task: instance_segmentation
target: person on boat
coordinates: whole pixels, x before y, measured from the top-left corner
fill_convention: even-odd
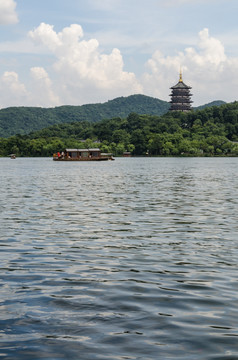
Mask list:
[[[61,156],[59,151],[57,154],[59,159]]]

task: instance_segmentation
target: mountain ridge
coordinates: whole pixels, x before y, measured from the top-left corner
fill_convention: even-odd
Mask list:
[[[103,119],[108,119],[117,117],[124,118],[134,112],[140,115],[144,114],[153,115],[162,115],[169,111],[170,103],[156,98],[139,94],[124,97],[118,97],[103,103],[84,104],[79,106],[71,105],[64,105],[52,108],[30,107],[12,107],[0,109],[0,137],[9,137],[17,134],[24,135],[56,124],[67,123],[82,121],[97,122]],[[216,101],[202,106],[201,108],[217,105],[218,106],[226,103],[222,101]]]

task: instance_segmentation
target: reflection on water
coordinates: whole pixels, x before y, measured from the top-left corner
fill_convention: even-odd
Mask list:
[[[124,158],[113,162],[93,163],[53,163],[51,159],[0,159],[1,210],[0,227],[0,284],[1,288],[0,309],[0,358],[5,359],[172,359],[238,359],[237,335],[238,290],[237,273],[238,248],[237,237],[237,218],[238,158],[232,158],[137,158]]]

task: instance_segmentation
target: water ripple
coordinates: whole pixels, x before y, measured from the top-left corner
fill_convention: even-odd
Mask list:
[[[133,359],[172,359],[221,360],[238,358],[237,337],[237,292],[238,288],[237,275],[237,212],[238,166],[236,158],[194,159],[166,158],[129,158],[101,164],[83,163],[52,163],[52,159],[0,159],[0,185],[3,190],[0,195],[1,212],[0,257],[0,323],[0,358],[9,360],[54,359],[108,359],[112,360]]]

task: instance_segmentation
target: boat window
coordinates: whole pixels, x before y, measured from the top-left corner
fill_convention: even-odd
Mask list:
[[[99,152],[95,152],[97,151],[91,153],[92,155],[92,157],[98,157],[99,156]]]

